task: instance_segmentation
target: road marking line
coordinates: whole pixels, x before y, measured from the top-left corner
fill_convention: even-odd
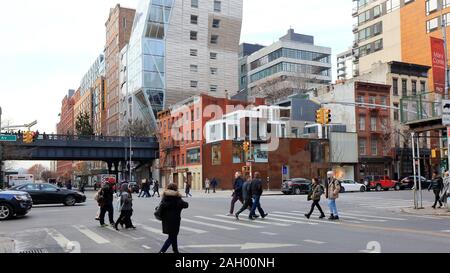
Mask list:
[[[289,216],[292,215],[299,215],[292,213],[275,211],[274,213],[275,213],[277,217],[281,217],[293,219],[297,219],[309,222],[312,222],[316,224],[320,223],[329,224],[333,224],[337,225],[340,223],[338,222],[331,222],[327,220],[320,220],[308,219],[299,217]],[[274,215],[272,212],[271,215]]]
[[[235,220],[235,222],[231,221],[229,221],[213,218],[201,216],[194,216],[201,219],[213,221],[225,223],[229,224],[242,226],[254,228],[264,228],[261,226],[249,224],[240,223]]]
[[[151,249],[152,248],[146,245],[142,245],[142,247],[148,250],[149,250]]]
[[[159,229],[157,229],[150,227],[140,224],[136,223],[136,227],[137,226],[152,233],[154,233],[158,235],[165,236],[165,234],[163,234],[163,232]]]
[[[273,225],[286,227],[291,225],[285,224],[276,223],[268,221],[265,219],[259,219],[258,217],[258,221],[255,223],[260,224]],[[242,220],[240,217],[239,221],[250,222],[251,220],[247,218],[243,218]],[[225,218],[229,218],[229,216],[221,215],[217,214],[214,216]]]
[[[353,216],[345,215],[344,214],[342,218],[344,219],[348,218],[349,219],[354,219],[358,221],[367,222],[385,222],[388,220],[376,219],[366,219]]]
[[[274,236],[279,235],[277,233],[267,232],[261,232],[261,234],[272,236]]]
[[[105,228],[107,229],[123,236],[134,240],[142,240],[146,238],[144,237],[135,237],[120,231],[118,231],[114,228],[109,226]]]
[[[86,236],[98,244],[106,244],[110,243],[110,241],[102,237],[94,232],[90,230],[86,227],[82,225],[74,225],[73,227]]]
[[[351,213],[340,213],[345,216],[346,215],[354,216],[359,217],[370,218],[381,219],[392,220],[405,221],[408,219],[392,217],[377,216],[367,215]]]
[[[450,230],[443,230],[440,232],[449,233],[450,233]]]
[[[182,221],[188,222],[191,223],[195,223],[195,224],[207,226],[216,228],[230,231],[235,230],[237,229],[235,228],[222,226],[209,223],[208,223],[197,221],[192,220],[183,218]]]
[[[322,244],[326,244],[326,242],[319,241],[313,240],[304,240],[304,242],[309,243],[321,245]]]
[[[408,208],[411,206],[392,206],[380,207],[376,206],[372,208],[379,209],[383,209],[398,208]]]
[[[54,229],[50,228],[52,229],[45,228],[47,229],[44,229],[50,237],[52,237],[57,243],[60,247],[64,249],[64,251],[66,250],[68,246],[71,241],[69,240],[63,235]]]
[[[291,220],[285,219],[275,218],[272,216],[279,217],[285,217],[281,215],[271,214],[271,219],[278,221],[289,223],[303,224],[312,225],[318,225],[318,223],[304,222],[306,221]],[[297,218],[292,218],[295,219],[299,219]],[[289,218],[291,217],[287,217],[285,218]]]
[[[180,226],[180,229],[192,232],[199,234],[209,233],[208,232],[208,231],[192,228],[188,227]],[[155,219],[150,219],[150,221],[160,223],[160,221]]]

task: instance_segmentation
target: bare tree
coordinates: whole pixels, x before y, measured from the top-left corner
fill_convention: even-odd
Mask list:
[[[388,155],[390,151],[391,152],[393,147],[392,145],[393,133],[392,126],[391,126],[389,118],[381,118],[381,134],[380,138],[383,149],[383,155]]]
[[[28,173],[33,175],[36,180],[41,180],[42,178],[42,173],[47,170],[43,165],[39,164],[36,164],[34,165],[28,169]]]
[[[143,120],[139,119],[135,119],[132,123],[130,119],[123,127],[123,129],[125,136],[130,137],[130,136],[135,137],[149,137],[156,134],[156,131],[150,129],[150,125],[144,122]]]
[[[57,178],[57,174],[56,173],[49,170],[46,170],[42,172],[41,177],[43,181],[48,181],[50,179],[55,179]]]

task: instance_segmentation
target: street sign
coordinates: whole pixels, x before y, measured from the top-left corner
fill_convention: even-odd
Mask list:
[[[283,164],[282,173],[283,175],[287,175],[288,174],[288,170],[286,165],[285,167]]]
[[[450,125],[450,100],[442,100],[442,122],[444,126]]]
[[[17,140],[17,136],[13,135],[0,135],[0,142],[16,142]]]

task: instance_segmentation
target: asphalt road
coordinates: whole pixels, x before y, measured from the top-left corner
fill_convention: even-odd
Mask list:
[[[356,253],[372,251],[389,253],[406,252],[450,252],[450,218],[445,216],[432,216],[405,214],[399,210],[413,205],[411,191],[383,192],[343,193],[337,203],[341,219],[338,223],[318,219],[319,213],[315,212],[309,221],[303,216],[310,206],[304,195],[298,196],[271,195],[263,196],[261,200],[263,208],[270,214],[266,219],[252,222],[246,219],[247,212],[242,213],[240,222],[226,215],[229,209],[231,192],[222,192],[207,195],[199,192],[193,192],[194,197],[185,199],[190,203],[190,208],[182,212],[182,227],[179,239],[180,251],[186,253],[271,253],[275,252],[288,253]],[[160,198],[134,198],[134,211],[133,220],[138,229],[116,231],[111,228],[100,228],[98,221],[94,220],[98,207],[93,198],[93,192],[88,192],[88,203],[71,207],[59,205],[35,206],[27,217],[0,222],[0,237],[13,238],[16,242],[16,252],[42,252],[59,253],[72,251],[86,253],[157,253],[167,236],[161,233],[161,223],[155,220],[153,213]],[[424,191],[424,206],[431,206],[432,194]],[[326,201],[322,200],[322,207],[328,212]]]

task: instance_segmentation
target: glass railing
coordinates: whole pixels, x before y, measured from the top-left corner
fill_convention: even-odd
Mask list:
[[[442,95],[434,92],[429,92],[427,93],[421,93],[414,96],[402,97],[400,100],[400,108],[401,122],[404,123],[420,122],[421,121],[434,118],[438,118],[442,116]]]

